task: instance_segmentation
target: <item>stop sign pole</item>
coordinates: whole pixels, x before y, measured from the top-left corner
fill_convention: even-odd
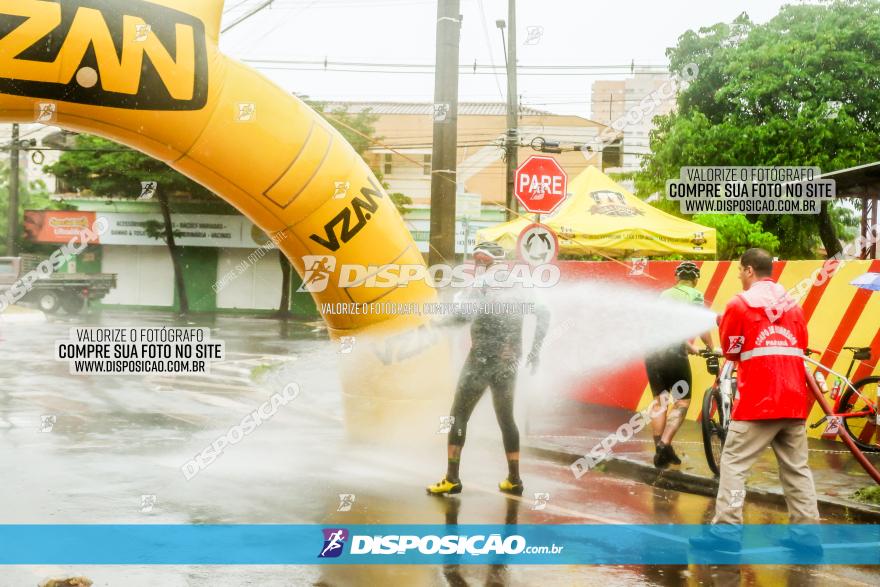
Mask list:
[[[551,157],[535,155],[530,157],[517,169],[515,177],[515,195],[525,209],[529,212],[537,214],[549,214],[556,210],[565,199],[567,195],[567,175],[557,161]]]

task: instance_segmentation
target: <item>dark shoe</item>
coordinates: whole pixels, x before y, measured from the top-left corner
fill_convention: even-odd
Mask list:
[[[690,546],[695,549],[709,551],[738,552],[741,550],[741,542],[726,538],[710,533],[688,539]]]
[[[514,482],[507,478],[499,483],[499,490],[504,493],[520,496],[523,494],[524,487],[521,479]]]
[[[681,465],[682,461],[675,452],[672,445],[666,445],[667,456],[671,464],[677,465]]]
[[[667,447],[662,441],[656,444],[656,452],[653,461],[655,467],[659,469],[666,469],[670,465],[671,461]]]
[[[814,556],[821,556],[825,553],[821,544],[817,538],[811,536],[807,537],[801,537],[789,536],[779,540],[779,545],[796,552],[796,553]]]

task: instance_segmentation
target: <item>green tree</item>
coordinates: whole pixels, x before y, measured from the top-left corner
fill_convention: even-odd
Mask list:
[[[667,179],[677,177],[681,166],[714,165],[814,165],[827,172],[880,159],[880,3],[876,0],[834,0],[811,5],[786,5],[766,24],[755,24],[744,13],[730,23],[720,23],[681,35],[676,46],[667,51],[671,69],[678,72],[691,62],[699,66],[698,76],[679,92],[677,110],[656,118],[650,137],[651,152],[635,182],[641,194],[662,191]],[[748,218],[762,221],[763,229],[779,238],[779,254],[788,258],[812,257],[821,243],[829,256],[840,250],[838,236],[851,232],[854,218],[836,203],[823,206],[820,215],[765,215]]]
[[[23,218],[23,214],[26,209],[45,209],[53,206],[43,180],[29,181],[24,181],[24,173],[22,168],[19,185],[19,202],[18,219]],[[4,254],[8,254],[6,247],[8,231],[7,212],[9,205],[9,170],[8,154],[7,159],[0,162],[0,208],[3,212],[0,222],[0,247]],[[19,248],[25,252],[31,252],[40,249],[38,245],[24,240]]]
[[[734,259],[740,257],[748,248],[759,247],[775,254],[779,249],[780,244],[779,240],[774,234],[764,231],[761,221],[749,222],[744,215],[737,214],[729,215],[695,215],[693,221],[702,225],[715,228],[717,236],[717,258],[722,259]]]
[[[183,316],[189,312],[181,255],[182,251],[175,242],[171,221],[172,199],[178,197],[211,198],[211,192],[202,186],[172,169],[166,164],[140,152],[124,147],[106,139],[89,135],[78,135],[75,140],[74,149],[63,153],[56,163],[46,166],[46,171],[52,173],[69,187],[83,194],[112,198],[134,198],[141,195],[143,182],[155,182],[155,191],[163,217],[162,226],[148,226],[148,234],[154,238],[165,240],[172,263],[179,302],[180,312]]]
[[[345,107],[340,106],[328,109],[326,102],[306,100],[306,102],[331,124],[351,145],[359,155],[364,156],[368,149],[382,138],[375,136],[376,132],[375,125],[379,118],[369,107],[356,113],[349,113]]]
[[[174,170],[166,164],[140,152],[117,144],[109,140],[96,136],[81,134],[76,137],[73,149],[63,153],[56,163],[46,166],[45,170],[62,180],[69,188],[86,195],[119,198],[135,198],[141,194],[142,182],[155,181],[164,192],[174,197],[184,196],[199,198],[212,198],[212,192]]]

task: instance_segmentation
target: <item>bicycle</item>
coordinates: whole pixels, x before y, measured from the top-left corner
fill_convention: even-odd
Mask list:
[[[708,466],[715,476],[720,475],[720,460],[731,416],[732,406],[736,391],[736,362],[726,361],[723,366],[719,367],[719,360],[723,355],[712,351],[704,350],[699,353],[706,361],[708,372],[716,376],[715,380],[712,386],[706,390],[703,398],[701,416],[701,426],[704,450]]]
[[[817,367],[811,376],[805,367],[807,383],[825,415],[809,427],[816,428],[828,422],[823,438],[832,439],[839,436],[862,467],[880,485],[880,473],[864,453],[880,452],[880,376],[871,376],[852,382],[849,378],[856,361],[871,361],[870,347],[844,347],[854,355],[846,374],[842,375],[811,358],[819,351],[806,349],[804,361]],[[720,458],[730,420],[732,406],[736,393],[736,364],[727,360],[719,370],[717,355],[705,351],[700,354],[706,359],[709,372],[716,375],[716,380],[704,395],[701,422],[704,448],[708,466],[716,476],[720,473]],[[830,389],[822,370],[837,377]],[[834,401],[833,409],[825,397],[828,393]]]
[[[806,349],[804,360],[816,367],[812,377],[807,378],[810,388],[825,414],[822,418],[810,426],[811,430],[828,422],[822,437],[828,439],[840,437],[864,470],[880,485],[880,470],[863,454],[880,452],[880,392],[880,376],[871,376],[852,382],[849,378],[856,361],[871,361],[871,347],[843,347],[853,355],[845,376],[809,357],[819,352],[811,349]],[[822,370],[837,377],[830,389]],[[833,409],[825,397],[827,393],[834,402]],[[846,391],[840,392],[844,386]]]

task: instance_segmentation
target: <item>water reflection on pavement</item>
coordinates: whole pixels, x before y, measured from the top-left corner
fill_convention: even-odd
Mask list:
[[[354,445],[345,440],[337,369],[339,352],[319,325],[250,318],[220,317],[195,321],[194,325],[212,327],[212,338],[224,340],[229,358],[205,377],[70,376],[67,363],[52,361],[55,340],[66,338],[71,325],[168,326],[168,316],[108,314],[98,317],[5,327],[0,342],[0,457],[5,473],[0,489],[0,522],[5,523],[208,523],[425,524],[703,523],[713,506],[709,498],[668,491],[594,472],[577,481],[565,466],[529,458],[522,463],[527,492],[521,499],[500,495],[494,487],[506,473],[500,439],[488,400],[479,406],[473,418],[461,468],[466,490],[459,496],[439,499],[424,495],[424,487],[443,474],[445,436],[438,434],[403,445],[383,448]],[[86,575],[97,585],[156,586],[425,585],[560,585],[824,585],[832,581],[849,585],[880,585],[880,574],[873,568],[637,566],[338,566],[7,567],[0,570],[0,586],[32,586],[49,576]],[[301,395],[188,481],[181,473],[181,466],[290,381],[300,385]],[[746,523],[781,523],[787,518],[779,508],[750,505]],[[55,416],[50,430],[45,431],[45,416]],[[536,500],[534,493],[549,493],[549,499]],[[346,509],[340,495],[352,496]]]

